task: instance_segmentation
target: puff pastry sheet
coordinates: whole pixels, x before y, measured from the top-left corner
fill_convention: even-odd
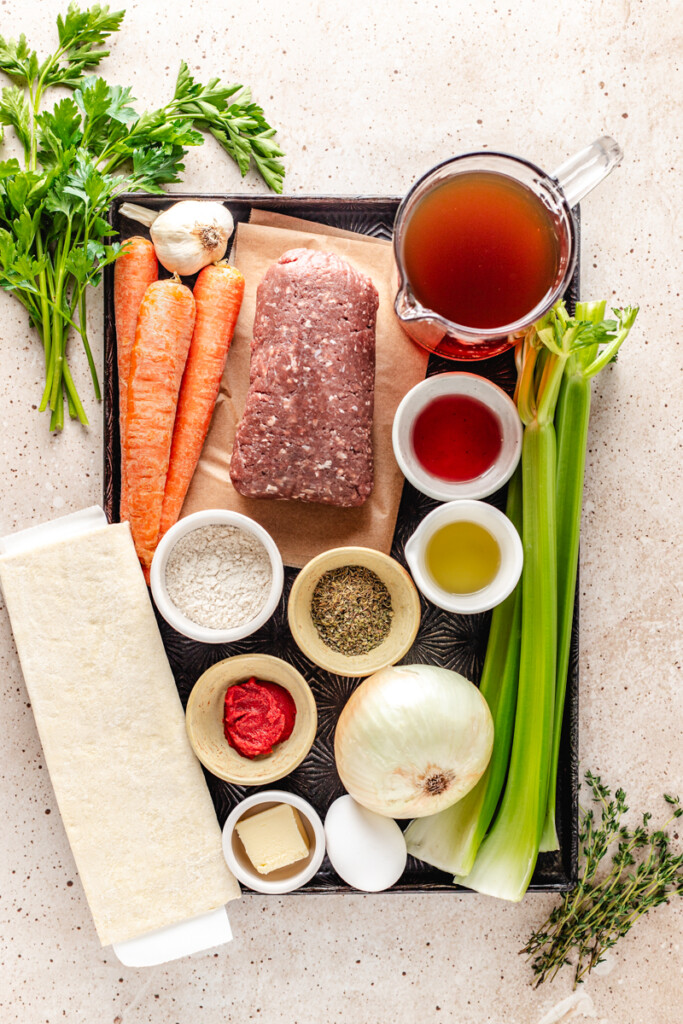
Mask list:
[[[183,711],[127,525],[107,525],[82,535],[0,557],[0,579],[49,772],[80,876],[102,945],[122,941],[203,913],[239,896],[239,887],[223,860],[220,830],[204,776],[187,740]]]

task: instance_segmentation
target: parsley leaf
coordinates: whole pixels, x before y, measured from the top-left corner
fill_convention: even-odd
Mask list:
[[[205,87],[195,81],[189,71],[187,64],[183,60],[178,74],[172,107],[180,113],[190,116],[196,126],[210,132],[237,163],[243,177],[248,172],[252,159],[269,187],[278,193],[282,192],[285,170],[279,159],[285,154],[273,139],[275,131],[267,122],[262,108],[252,101],[251,90],[240,85],[221,86],[218,79],[212,79]]]
[[[52,112],[46,111],[37,115],[36,120],[38,131],[38,140],[41,147],[38,157],[41,164],[45,167],[53,166],[64,153],[74,153],[82,141],[81,114],[73,98],[67,97],[55,104]]]
[[[23,89],[17,86],[3,88],[0,100],[0,124],[13,127],[26,153],[30,152],[31,140],[31,117],[28,99]]]
[[[39,64],[37,53],[29,48],[26,38],[22,33],[18,40],[6,40],[0,35],[0,70],[5,72],[12,80],[21,85],[30,85],[37,76]]]
[[[109,56],[110,50],[102,48],[110,34],[118,30],[124,17],[125,10],[111,13],[108,6],[96,5],[82,12],[75,3],[71,3],[65,17],[58,16],[57,23],[60,46],[53,60],[45,65],[45,86],[62,85],[74,87],[79,83],[84,73],[99,65],[100,61]]]

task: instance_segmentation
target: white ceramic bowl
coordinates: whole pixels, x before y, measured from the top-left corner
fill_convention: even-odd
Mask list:
[[[503,390],[487,379],[465,372],[448,372],[429,377],[412,388],[404,397],[398,407],[393,421],[392,440],[395,457],[405,477],[421,492],[439,501],[449,501],[459,499],[480,499],[492,494],[507,482],[516,468],[521,454],[523,429],[515,404]],[[435,399],[448,395],[463,395],[480,401],[495,415],[501,424],[503,440],[500,453],[493,464],[482,474],[470,480],[458,482],[447,481],[427,471],[418,461],[413,448],[412,436],[415,420],[425,407]]]
[[[277,606],[283,590],[284,578],[283,562],[278,548],[269,533],[252,519],[242,514],[222,509],[212,509],[194,513],[178,521],[164,536],[157,547],[151,564],[150,583],[153,597],[159,611],[166,621],[178,632],[195,640],[206,643],[230,643],[246,637],[260,628],[271,617]],[[169,596],[166,584],[166,566],[173,548],[180,539],[196,529],[213,525],[224,525],[238,527],[259,540],[263,545],[269,557],[272,571],[272,580],[269,595],[257,615],[248,622],[229,628],[219,629],[203,626],[194,622],[178,609]]]
[[[295,794],[278,790],[267,790],[255,794],[241,801],[229,815],[223,829],[223,852],[228,866],[238,880],[257,892],[269,894],[280,894],[296,890],[308,882],[318,871],[325,853],[325,834],[323,824],[318,814],[307,801]],[[306,859],[264,875],[259,874],[251,863],[235,830],[236,824],[244,817],[282,803],[291,804],[299,813],[308,836],[310,851]]]
[[[514,526],[506,516],[492,505],[474,500],[463,500],[447,503],[437,508],[424,518],[405,546],[405,556],[416,584],[426,598],[439,607],[448,611],[465,614],[474,614],[488,610],[500,603],[513,591],[520,577],[523,563],[523,549],[521,540]],[[475,522],[490,532],[499,545],[501,557],[500,566],[492,582],[480,590],[467,594],[453,594],[439,587],[427,569],[425,558],[427,544],[434,533],[446,524],[459,521]]]

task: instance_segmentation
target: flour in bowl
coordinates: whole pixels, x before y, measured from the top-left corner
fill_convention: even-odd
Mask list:
[[[268,552],[260,540],[238,527],[226,525],[210,525],[197,528],[179,539],[173,548],[166,564],[165,579],[169,597],[175,606],[194,623],[207,628],[226,629],[246,624],[256,617],[268,599],[272,582],[272,569]]]

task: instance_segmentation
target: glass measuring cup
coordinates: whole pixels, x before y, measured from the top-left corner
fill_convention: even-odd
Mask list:
[[[447,358],[459,360],[477,360],[497,355],[515,343],[516,337],[551,308],[567,288],[575,267],[578,251],[577,228],[572,209],[582,198],[604,179],[622,159],[623,152],[614,140],[605,136],[567,160],[552,174],[547,174],[528,160],[497,152],[472,152],[445,160],[417,180],[400,204],[395,220],[393,241],[400,281],[395,303],[395,311],[404,330],[418,344]],[[509,322],[485,326],[454,322],[441,312],[431,308],[417,296],[420,290],[410,278],[407,267],[406,240],[413,216],[424,200],[460,175],[503,182],[538,209],[537,214],[547,222],[554,237],[552,266],[549,266],[543,293],[526,309]],[[463,236],[462,246],[469,246],[469,240]],[[479,252],[471,258],[479,259]],[[449,244],[456,242],[451,236]],[[465,182],[463,177],[456,184]]]

